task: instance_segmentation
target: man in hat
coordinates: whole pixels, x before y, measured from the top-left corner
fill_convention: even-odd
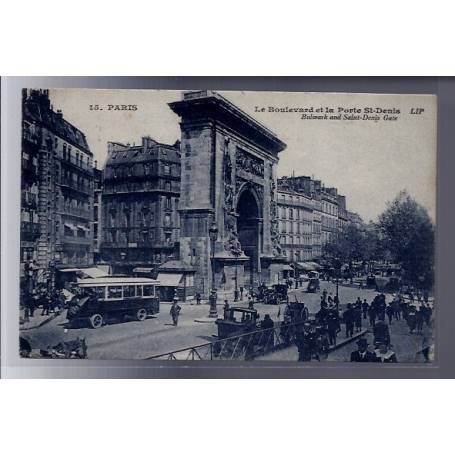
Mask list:
[[[357,342],[358,349],[352,352],[350,358],[350,362],[376,362],[377,360],[375,353],[368,350],[368,341],[364,338],[360,338]]]
[[[230,307],[227,299],[226,301],[225,299],[224,303],[223,312],[223,316],[225,320],[228,320],[229,318],[229,311]]]
[[[364,299],[361,305],[362,307],[363,319],[367,319],[368,312],[369,306],[369,305],[366,299]]]
[[[170,309],[170,314],[171,316],[173,321],[173,325],[176,326],[178,325],[178,320],[181,309],[180,305],[178,305],[178,301],[177,297],[174,297],[173,302]]]
[[[337,334],[340,330],[340,324],[338,311],[334,308],[330,308],[328,314],[326,318],[326,323],[329,341],[329,344],[332,346],[336,345],[336,340]]]
[[[345,334],[346,338],[349,338],[353,336],[354,331],[355,313],[351,303],[347,303],[347,309],[344,311],[343,316],[343,320],[345,324]]]

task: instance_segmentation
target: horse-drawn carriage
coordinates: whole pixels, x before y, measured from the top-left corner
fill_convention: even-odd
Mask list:
[[[288,286],[285,284],[276,284],[269,288],[265,286],[261,286],[258,290],[258,300],[265,304],[277,305],[287,301],[288,297]]]
[[[244,357],[247,361],[253,358],[260,352],[264,352],[273,348],[275,339],[274,332],[274,323],[267,314],[262,321],[259,321],[259,316],[256,310],[242,307],[233,307],[225,311],[224,319],[219,319],[215,322],[218,328],[218,340],[213,346],[214,349],[213,353],[215,357],[222,358],[235,358]]]

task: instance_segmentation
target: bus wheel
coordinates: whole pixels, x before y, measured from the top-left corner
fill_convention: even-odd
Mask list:
[[[146,309],[142,308],[138,310],[136,314],[136,319],[139,321],[144,321],[147,317],[147,313]]]
[[[90,318],[90,324],[93,329],[95,329],[101,327],[103,323],[103,318],[101,314],[93,314]]]

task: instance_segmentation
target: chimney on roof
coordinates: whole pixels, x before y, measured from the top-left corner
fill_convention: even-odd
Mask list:
[[[63,115],[61,110],[59,108],[56,112],[56,115],[58,119],[63,119]]]
[[[97,169],[97,165],[98,163],[96,159],[94,162],[94,168]]]

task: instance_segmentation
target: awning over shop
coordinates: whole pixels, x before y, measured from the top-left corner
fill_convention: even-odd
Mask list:
[[[104,270],[94,267],[92,268],[63,268],[58,271],[65,273],[70,272],[74,272],[81,273],[88,276],[88,277],[93,278],[104,277],[108,275]]]
[[[86,227],[88,226],[81,225],[77,225],[77,228],[85,231],[90,231],[90,228]]]
[[[165,273],[159,273],[157,279],[158,282],[159,280],[159,286],[170,286],[177,287],[179,284],[182,278],[183,274]]]
[[[318,263],[311,261],[310,261],[307,263],[314,267],[314,270],[320,270],[322,268]]]
[[[295,270],[291,267],[292,266],[287,265],[283,266],[282,270],[285,271],[291,271]]]
[[[76,226],[74,224],[67,222],[63,224],[65,225],[64,226],[72,230],[75,230],[76,228]]]
[[[94,267],[95,268],[82,269],[81,272],[87,275],[91,278],[95,278],[104,277],[108,274],[105,271]]]
[[[317,270],[315,266],[313,265],[316,263],[308,262],[298,262],[297,265],[299,269],[306,271],[313,271]]]
[[[149,267],[137,267],[133,269],[133,273],[152,273],[154,269]]]

